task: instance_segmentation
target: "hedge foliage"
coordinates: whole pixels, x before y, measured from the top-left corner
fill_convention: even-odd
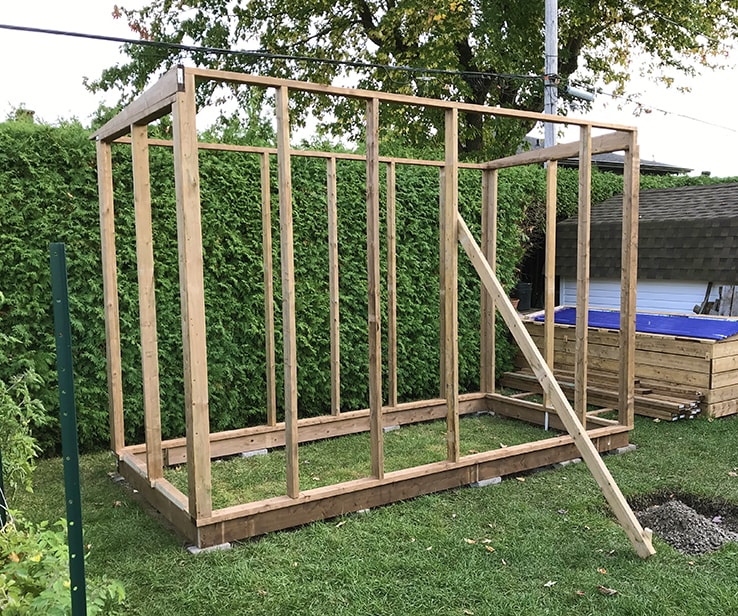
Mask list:
[[[80,445],[84,450],[104,446],[108,439],[108,409],[95,151],[87,130],[76,122],[52,126],[10,120],[0,125],[0,290],[6,299],[0,309],[2,332],[13,338],[3,351],[0,379],[33,367],[48,386],[38,394],[55,423],[58,414],[48,252],[50,241],[64,241],[67,247]],[[264,420],[266,397],[264,337],[261,208],[258,159],[254,154],[200,152],[211,424],[212,431],[252,424]],[[397,180],[399,396],[402,401],[439,395],[438,248],[438,171],[433,168],[398,166]],[[330,403],[329,303],[325,163],[319,159],[293,158],[298,377],[300,415],[325,413]],[[349,410],[368,406],[366,267],[365,168],[359,161],[337,162],[341,321],[341,363],[342,407]],[[180,309],[172,151],[152,147],[151,158],[156,290],[164,438],[184,434]],[[128,146],[113,146],[126,434],[127,440],[142,439],[143,419],[131,164]],[[542,225],[546,175],[541,168],[527,167],[500,172],[498,272],[508,289],[515,283],[516,269],[531,234]],[[459,311],[460,382],[463,390],[478,389],[479,283],[462,251],[460,258]],[[477,172],[461,170],[459,207],[473,231],[479,235],[481,181]],[[278,367],[281,360],[280,318],[279,227],[276,165],[272,159],[272,224]],[[577,171],[559,170],[559,206],[561,218],[576,211]],[[622,190],[622,177],[594,173],[593,200],[602,200]],[[57,430],[50,428],[38,435],[45,450],[57,447]],[[664,186],[708,180],[700,178],[647,178]],[[502,359],[510,355],[503,339]],[[282,385],[278,368],[278,399]]]

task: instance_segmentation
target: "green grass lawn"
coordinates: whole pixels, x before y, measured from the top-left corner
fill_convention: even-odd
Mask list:
[[[657,554],[646,561],[638,559],[583,463],[544,471],[486,488],[466,488],[437,494],[243,542],[230,551],[188,555],[181,540],[143,510],[129,492],[110,481],[115,459],[104,453],[82,457],[85,540],[92,545],[87,565],[89,575],[115,577],[124,583],[128,597],[128,615],[315,614],[321,615],[479,615],[598,614],[712,616],[738,614],[738,546],[731,543],[715,554],[684,556],[656,538]],[[632,440],[640,447],[634,452],[605,459],[624,493],[629,497],[665,490],[688,492],[738,503],[738,477],[731,475],[738,466],[738,418],[669,423],[637,418]],[[58,519],[64,512],[61,460],[42,460],[36,473],[34,494],[17,495],[11,506],[24,510],[31,519]],[[301,448],[305,481],[327,476],[330,458],[351,478],[352,452],[365,453],[354,441],[341,440]],[[480,444],[514,444],[516,422],[505,422],[506,437],[463,422],[462,446],[471,449],[478,428]],[[411,451],[391,451],[389,459],[399,461],[404,455],[443,456],[442,450],[419,446],[407,427]],[[519,440],[530,440],[532,427],[520,425]],[[600,585],[618,590],[618,594],[606,597],[597,590]],[[433,443],[438,437],[432,429],[422,443]],[[386,434],[390,450],[398,434]],[[236,497],[227,489],[222,491],[225,500]]]

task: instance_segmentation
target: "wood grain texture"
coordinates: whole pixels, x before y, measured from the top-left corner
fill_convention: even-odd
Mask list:
[[[495,332],[496,322],[496,307],[494,299],[482,285],[480,301],[481,322],[480,339],[480,387],[482,391],[490,393],[495,392],[496,348]],[[485,170],[482,174],[482,204],[481,208],[482,248],[484,254],[493,271],[496,271],[497,251],[498,170]]]
[[[576,388],[575,407],[583,424],[587,420],[587,360],[588,326],[590,249],[591,191],[591,168],[592,136],[590,127],[582,127],[580,131],[579,154],[578,224],[577,246],[576,335],[577,344],[575,361],[576,365]]]
[[[384,475],[384,463],[382,373],[380,280],[379,159],[379,99],[373,98],[366,103],[366,179],[367,231],[368,314],[369,366],[369,394],[372,476],[380,480]]]
[[[147,475],[150,482],[163,478],[163,462],[161,440],[160,385],[159,376],[158,345],[155,288],[153,236],[151,206],[151,190],[149,164],[148,131],[147,126],[138,125],[131,127],[137,265],[141,354],[143,389],[144,422],[147,451]]]
[[[543,390],[549,398],[558,415],[598,484],[638,555],[645,558],[655,553],[651,541],[651,531],[642,528],[611,474],[600,457],[577,414],[570,405],[562,390],[524,326],[520,318],[463,220],[460,216],[458,221],[459,239],[486,288],[496,297],[501,315],[536,376]]]
[[[341,398],[340,393],[340,314],[339,291],[339,269],[337,197],[336,158],[332,157],[327,160],[327,210],[328,232],[329,266],[329,297],[330,341],[331,357],[330,361],[331,371],[331,414],[336,415],[340,413]]]
[[[104,309],[106,340],[106,358],[110,432],[111,437],[110,446],[112,451],[117,453],[125,447],[121,347],[117,273],[117,263],[115,237],[115,214],[111,147],[109,143],[97,142],[96,147],[98,178],[99,208]]]
[[[190,76],[185,83],[185,90],[177,94],[173,111],[173,122],[177,224],[183,352],[183,366],[186,426],[188,445],[188,490],[190,515],[195,519],[209,515],[212,510],[212,483],[210,463],[208,381],[201,214],[196,122],[195,86],[194,77]]]
[[[557,202],[557,180],[558,162],[553,160],[548,162],[546,169],[546,218],[544,290],[544,358],[549,368],[554,371],[554,318],[556,282],[555,272],[556,258],[556,224]],[[543,401],[544,407],[550,407],[550,401],[545,395]]]
[[[273,252],[271,209],[271,186],[270,157],[268,153],[261,153],[260,160],[261,203],[262,227],[262,249],[264,288],[264,292],[266,381],[266,407],[268,425],[276,425],[276,357],[274,303],[273,276]]]
[[[299,497],[298,418],[297,355],[296,350],[297,338],[296,323],[292,192],[289,113],[288,108],[289,93],[287,87],[282,87],[277,90],[276,103],[278,157],[278,169],[282,287],[283,347],[284,375],[284,400],[286,435],[286,469],[287,495],[291,498]]]

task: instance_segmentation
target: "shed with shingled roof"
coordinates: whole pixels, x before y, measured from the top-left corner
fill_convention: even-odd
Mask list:
[[[713,285],[709,300],[717,299],[720,285],[734,285],[738,279],[738,182],[663,189],[640,190],[637,309],[670,312],[692,312],[695,305],[702,303],[709,283]],[[622,194],[593,206],[591,212],[590,267],[590,306],[619,308],[619,289],[622,209]],[[560,280],[560,304],[574,304],[576,295],[577,219],[571,218],[557,224],[557,274]]]

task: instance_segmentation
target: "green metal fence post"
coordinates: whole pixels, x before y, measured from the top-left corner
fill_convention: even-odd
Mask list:
[[[61,422],[62,444],[69,550],[69,563],[72,605],[72,616],[86,616],[86,595],[80,485],[79,461],[73,371],[70,321],[65,248],[63,243],[51,243],[50,250],[54,325],[57,356],[57,366]]]

